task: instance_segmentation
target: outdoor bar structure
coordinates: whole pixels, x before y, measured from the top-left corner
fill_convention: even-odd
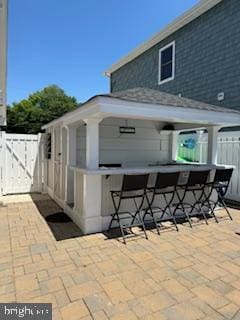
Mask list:
[[[124,174],[131,174],[150,173],[150,183],[154,183],[157,172],[168,172],[181,171],[183,180],[187,171],[196,170],[215,169],[219,166],[217,162],[217,136],[220,128],[239,125],[240,121],[240,112],[210,105],[157,91],[143,88],[137,88],[111,94],[99,95],[92,98],[75,110],[44,126],[46,141],[46,156],[44,162],[44,180],[45,190],[63,209],[81,229],[84,234],[99,232],[107,230],[114,209],[111,201],[110,190],[120,190]],[[208,130],[208,155],[206,164],[183,164],[176,161],[177,156],[178,136],[181,131],[201,130]]]

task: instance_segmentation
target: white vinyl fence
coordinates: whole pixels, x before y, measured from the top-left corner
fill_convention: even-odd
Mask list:
[[[8,134],[4,132],[0,132],[0,195],[35,192],[42,192],[42,181],[43,177],[42,170],[42,165],[43,147],[41,134],[36,135],[20,134]]]
[[[222,133],[219,133],[218,142],[218,164],[222,164],[233,165],[236,167],[234,173],[232,177],[231,182],[227,196],[228,199],[240,202],[240,132],[226,132]],[[203,134],[199,136],[195,134],[183,134],[185,135],[179,135],[178,143],[179,141],[178,157],[187,161],[190,161],[203,163],[207,161],[208,138],[207,134]],[[196,140],[196,144],[195,148],[191,149],[186,147],[186,140],[193,138]]]

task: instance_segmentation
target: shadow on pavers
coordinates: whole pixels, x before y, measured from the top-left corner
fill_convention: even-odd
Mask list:
[[[67,216],[57,204],[56,202],[47,196],[43,195],[42,197],[38,194],[31,194],[31,197],[37,208],[39,212],[45,220],[53,235],[57,241],[60,241],[78,237],[83,235],[79,227],[73,222],[71,218]]]

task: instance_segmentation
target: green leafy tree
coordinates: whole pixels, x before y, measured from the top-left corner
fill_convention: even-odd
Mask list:
[[[7,132],[16,133],[27,133],[34,134],[40,132],[43,125],[63,115],[64,114],[77,108],[78,104],[75,98],[67,95],[62,89],[55,85],[51,85],[43,89],[32,94],[27,98],[17,103],[13,103],[13,105],[7,108]]]

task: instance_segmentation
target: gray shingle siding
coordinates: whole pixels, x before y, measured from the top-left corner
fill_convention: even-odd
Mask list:
[[[136,87],[146,87],[157,90],[165,91],[173,94],[177,94],[181,93],[183,97],[189,98],[220,106],[240,109],[240,0],[225,0],[204,14],[136,58],[113,73],[111,77],[111,91],[114,92],[128,89]],[[158,61],[159,49],[174,40],[176,43],[176,68],[175,79],[164,84],[158,86]],[[225,92],[225,97],[224,101],[219,102],[216,95],[220,92]]]

